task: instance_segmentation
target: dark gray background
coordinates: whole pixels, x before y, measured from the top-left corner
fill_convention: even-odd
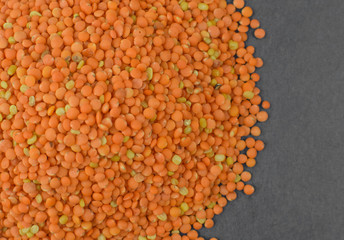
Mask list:
[[[223,213],[215,218],[215,225],[213,229],[201,231],[203,237],[217,237],[221,240],[329,240],[344,239],[344,143],[344,105],[344,0],[247,0],[249,6],[253,8],[255,13],[254,17],[259,19],[267,32],[267,37],[263,40],[253,40],[249,42],[257,48],[257,55],[264,59],[265,65],[259,72],[262,78],[259,84],[264,99],[271,101],[273,107],[269,110],[270,120],[262,125],[262,138],[266,144],[265,150],[258,155],[256,167],[252,169],[253,183],[256,188],[256,193],[249,197],[242,195],[226,207]]]

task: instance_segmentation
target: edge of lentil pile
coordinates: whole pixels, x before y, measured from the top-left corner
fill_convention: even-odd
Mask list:
[[[255,166],[257,153],[265,148],[263,141],[257,140],[262,130],[255,124],[267,121],[270,102],[262,100],[257,83],[261,78],[255,70],[263,66],[263,60],[255,55],[255,48],[245,43],[251,34],[260,40],[266,36],[258,20],[253,18],[253,10],[242,0],[234,0],[227,4],[225,0],[131,0],[115,1],[85,0],[8,0],[0,3],[0,239],[65,239],[184,240],[193,239],[202,240],[197,231],[203,227],[212,229],[214,216],[222,213],[224,207],[236,198],[239,191],[247,195],[253,194],[255,189],[251,182],[251,169]]]

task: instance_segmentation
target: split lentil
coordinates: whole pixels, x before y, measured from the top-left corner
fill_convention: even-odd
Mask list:
[[[256,166],[256,155],[266,147],[263,142],[254,138],[260,136],[261,130],[255,123],[267,121],[270,103],[262,100],[257,83],[260,79],[255,70],[263,66],[263,60],[255,56],[255,47],[246,45],[250,28],[255,29],[253,35],[260,40],[266,36],[257,19],[251,19],[254,11],[242,0],[234,0],[227,4],[225,0],[91,0],[7,0],[0,3],[0,239],[80,239],[91,240],[122,239],[157,240],[202,239],[195,230],[214,227],[214,214],[220,214],[227,203],[237,198],[237,191],[242,191],[249,196],[256,190],[250,183],[252,176],[247,169]]]

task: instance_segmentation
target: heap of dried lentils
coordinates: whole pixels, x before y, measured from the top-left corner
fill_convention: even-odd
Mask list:
[[[254,167],[257,153],[264,148],[264,142],[255,139],[261,132],[256,123],[267,121],[269,102],[261,100],[256,83],[261,79],[255,70],[263,65],[263,60],[254,57],[255,47],[245,45],[250,28],[258,39],[266,35],[257,19],[250,19],[253,13],[243,0],[235,0],[230,5],[224,0],[104,0],[1,0],[0,5],[0,126],[0,239],[79,239],[172,240],[201,239],[196,230],[213,227],[213,215],[221,213],[228,202],[237,199],[236,189],[250,196],[255,188],[247,183],[251,178],[251,173],[243,169]]]

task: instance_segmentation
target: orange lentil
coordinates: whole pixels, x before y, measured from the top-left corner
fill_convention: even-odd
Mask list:
[[[262,103],[262,107],[265,109],[269,109],[270,107],[270,102],[266,101],[263,101]]]
[[[265,38],[265,33],[258,20],[252,19],[253,9],[243,0],[233,0],[232,5],[222,1],[154,2],[134,0],[130,1],[95,0],[19,2],[15,0],[2,2],[0,41],[0,78],[1,82],[0,115],[0,169],[1,195],[0,228],[4,239],[18,239],[29,227],[31,232],[22,237],[37,239],[135,239],[141,236],[150,239],[183,240],[192,239],[202,240],[197,231],[203,227],[212,228],[214,215],[221,214],[228,202],[236,199],[238,190],[250,196],[256,190],[249,183],[253,175],[245,169],[256,166],[256,159],[265,146],[264,142],[255,138],[261,135],[261,129],[255,123],[267,121],[270,102],[263,101],[256,83],[262,79],[255,71],[264,65],[263,60],[255,55],[255,48],[246,44],[253,28],[255,38]]]
[[[254,31],[254,36],[259,39],[260,39],[264,38],[266,34],[264,29],[259,28]]]
[[[259,122],[263,122],[267,121],[268,117],[268,115],[266,111],[262,111],[258,113],[257,114],[257,119]]]
[[[256,164],[256,160],[255,159],[251,159],[251,158],[247,160],[246,165],[248,167],[254,167]]]
[[[253,186],[248,184],[249,185],[245,185],[244,190],[243,190],[246,195],[252,195],[253,194],[255,190]]]
[[[250,27],[253,29],[259,28],[260,27],[260,23],[259,20],[255,19],[252,19],[250,23]]]

